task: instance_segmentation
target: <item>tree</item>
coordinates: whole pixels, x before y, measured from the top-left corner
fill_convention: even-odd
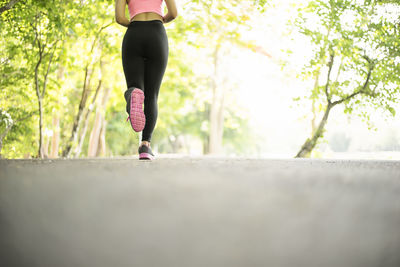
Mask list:
[[[78,110],[74,119],[71,134],[67,142],[67,144],[63,152],[63,157],[69,157],[72,150],[72,147],[76,140],[78,135],[79,128],[84,110],[86,107],[87,100],[91,91],[91,79],[95,69],[95,63],[99,60],[97,53],[95,53],[99,40],[104,37],[103,31],[109,27],[113,22],[107,22],[99,27],[97,24],[100,22],[94,20],[92,25],[89,25],[91,30],[96,32],[91,34],[94,34],[93,39],[86,63],[85,62],[84,72],[83,85],[82,92],[79,105]],[[88,32],[89,28],[84,31]]]
[[[253,1],[253,6],[250,2],[236,0],[234,1],[227,1],[197,0],[190,3],[191,12],[196,11],[194,16],[185,20],[187,24],[191,26],[190,33],[196,42],[190,41],[188,42],[199,49],[206,50],[207,58],[212,70],[206,78],[208,82],[208,90],[211,90],[211,98],[206,105],[205,109],[208,114],[208,134],[205,141],[208,145],[205,149],[205,153],[220,153],[222,148],[222,144],[224,128],[224,121],[225,105],[227,88],[223,83],[228,79],[220,69],[224,56],[229,55],[229,46],[233,45],[246,48],[255,51],[259,51],[260,47],[251,42],[243,41],[240,33],[240,29],[251,30],[250,20],[251,12],[258,12],[255,7],[263,7],[267,1]]]
[[[44,101],[49,79],[49,75],[54,67],[55,57],[57,57],[58,45],[64,37],[65,29],[68,25],[68,21],[64,11],[70,5],[62,3],[58,1],[35,1],[29,0],[24,2],[24,5],[19,8],[10,10],[3,18],[5,18],[3,22],[8,27],[6,33],[10,39],[10,35],[16,36],[16,43],[10,45],[13,53],[22,53],[23,55],[26,71],[32,73],[33,85],[36,94],[39,114],[39,137],[38,156],[43,158],[45,154],[43,150],[43,143]],[[23,50],[18,47],[18,45],[24,44]],[[8,64],[14,60],[11,56]],[[8,75],[5,79],[12,79]],[[8,5],[10,8],[11,1]],[[29,76],[21,76],[24,78]]]
[[[324,113],[312,137],[307,139],[295,157],[308,157],[317,144],[318,140],[322,137],[332,108],[344,104],[344,112],[350,114],[356,114],[362,117],[369,123],[369,108],[382,109],[387,114],[396,115],[393,106],[399,97],[400,71],[400,29],[399,25],[400,7],[398,3],[385,3],[373,0],[364,2],[345,0],[336,1],[330,0],[318,0],[310,2],[299,14],[296,24],[301,33],[310,38],[313,49],[313,56],[304,69],[303,77],[319,77],[323,72],[324,80],[321,85],[319,80],[308,98],[325,103]],[[315,24],[315,19],[320,22]]]

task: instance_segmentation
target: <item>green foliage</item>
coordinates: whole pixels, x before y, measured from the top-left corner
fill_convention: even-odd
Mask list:
[[[89,79],[87,83],[89,90],[88,100],[83,113],[84,118],[94,96],[97,85],[101,83],[99,94],[88,116],[88,127],[81,154],[86,155],[91,130],[94,124],[95,113],[98,109],[106,115],[106,132],[107,156],[131,155],[137,152],[138,137],[126,121],[125,102],[123,95],[126,85],[122,67],[120,51],[122,41],[126,28],[114,23],[114,2],[107,0],[68,1],[45,0],[27,0],[17,2],[13,8],[2,13],[0,19],[0,107],[1,111],[0,124],[0,134],[4,132],[12,119],[12,127],[3,140],[2,156],[10,158],[33,157],[37,156],[39,132],[38,125],[39,120],[38,103],[35,87],[35,67],[38,71],[38,85],[41,91],[46,87],[46,91],[43,97],[44,142],[50,146],[51,139],[58,129],[53,123],[54,118],[60,118],[60,140],[59,155],[71,135],[72,124],[78,110],[87,71]],[[207,50],[210,44],[217,44],[223,41],[254,49],[254,45],[242,42],[238,33],[238,27],[249,27],[249,9],[241,9],[242,1],[198,1],[185,5],[184,10],[173,23],[166,25],[170,48],[169,62],[159,96],[159,117],[153,138],[161,153],[175,152],[177,143],[173,141],[185,136],[207,142],[208,134],[208,125],[210,77],[193,71],[197,63],[190,58],[193,51]],[[251,135],[246,126],[246,119],[233,108],[229,108],[226,113],[224,143],[231,153],[241,153],[245,144],[240,140]],[[267,6],[267,2],[263,0],[255,0],[250,8],[261,10]],[[110,88],[110,94],[104,107],[101,104],[104,92]],[[83,133],[84,119],[79,126],[78,137]],[[191,14],[190,18],[183,19],[184,14]],[[79,139],[73,145],[77,148]]]
[[[342,102],[346,105],[346,113],[362,109],[363,104],[373,105],[377,108],[383,108],[394,114],[392,106],[399,97],[400,69],[400,38],[399,23],[400,8],[399,4],[380,4],[374,1],[367,1],[362,3],[355,1],[329,1],[320,0],[311,2],[300,12],[295,24],[303,34],[309,37],[314,53],[308,64],[304,70],[303,75],[313,78],[318,70],[324,70],[324,84],[318,87],[316,92],[312,93],[311,98],[326,98],[325,89],[327,85],[329,97],[332,101],[344,99],[355,92],[356,96]],[[333,55],[333,64],[331,76],[327,77],[328,68],[324,65],[330,62],[330,55]],[[371,76],[368,80],[368,73],[371,68]],[[395,12],[390,12],[391,8]],[[315,23],[316,19],[320,23]]]
[[[384,110],[386,115],[395,115],[394,105],[400,97],[400,3],[393,1],[315,0],[309,1],[306,6],[299,9],[299,16],[295,19],[294,24],[301,33],[309,38],[313,53],[308,63],[303,67],[302,78],[317,79],[319,84],[310,91],[309,98],[319,102],[323,101],[333,107],[339,104],[344,104],[344,113],[358,115],[370,126],[370,114],[373,109]]]
[[[383,110],[386,115],[396,115],[393,107],[400,95],[400,3],[396,1],[317,0],[313,0],[298,9],[298,17],[293,21],[299,32],[308,37],[312,51],[312,56],[304,67],[301,75],[303,79],[313,79],[315,84],[308,97],[314,102],[324,102],[328,111],[337,105],[344,104],[344,113],[358,115],[367,123],[370,129],[374,127],[370,120],[370,114],[375,109]],[[308,156],[322,136],[317,130],[311,139],[307,139],[299,152],[296,156]],[[324,117],[320,123],[322,131],[328,117]]]

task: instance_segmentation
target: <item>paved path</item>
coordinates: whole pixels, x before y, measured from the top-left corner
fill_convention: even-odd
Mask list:
[[[293,159],[271,159],[263,160],[208,158],[159,159],[153,162],[145,162],[134,159],[116,159],[58,160],[0,160],[0,266],[74,266],[96,267],[133,266],[187,267],[194,266],[264,266],[351,267],[400,266],[400,161],[356,161]]]

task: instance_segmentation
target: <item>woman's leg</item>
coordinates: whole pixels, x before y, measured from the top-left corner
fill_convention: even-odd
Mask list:
[[[146,118],[146,123],[142,135],[142,141],[151,141],[152,134],[155,127],[158,115],[158,96],[163,77],[167,66],[169,49],[167,35],[163,23],[153,22],[151,30],[152,36],[148,40],[145,51],[146,57],[145,63],[144,84],[144,92],[145,96],[144,105],[144,111]]]
[[[140,29],[136,27],[129,26],[125,34],[122,44],[122,58],[123,68],[126,80],[127,88],[124,94],[127,103],[126,108],[127,113],[129,114],[130,104],[130,95],[134,88],[138,88],[144,91],[144,74],[145,70],[143,52],[142,46],[141,44],[143,40],[142,36],[140,34]]]

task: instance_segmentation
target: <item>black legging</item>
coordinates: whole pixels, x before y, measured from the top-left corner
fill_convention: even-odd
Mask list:
[[[144,111],[146,118],[146,122],[142,134],[142,141],[151,141],[151,137],[156,124],[158,113],[158,107],[157,103],[158,95],[163,77],[167,66],[169,49],[168,43],[168,39],[164,25],[160,20],[153,20],[149,21],[132,21],[129,25],[122,42],[122,60],[124,72],[128,88],[124,95],[127,102],[126,110],[129,115],[130,103],[130,94],[135,87],[143,90],[145,95],[144,106]]]

